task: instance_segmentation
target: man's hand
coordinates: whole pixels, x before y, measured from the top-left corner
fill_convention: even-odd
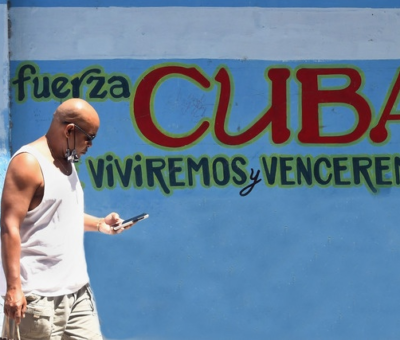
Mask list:
[[[123,221],[122,220],[121,218],[120,218],[118,213],[112,212],[104,218],[104,222],[109,225],[115,225]]]
[[[104,218],[104,223],[108,225],[109,225],[109,234],[118,234],[131,227],[133,224],[128,227],[122,228],[118,230],[114,230],[113,227],[113,226],[121,224],[123,221],[124,220],[120,218],[118,213],[112,212]]]
[[[122,224],[123,220],[116,211],[109,214],[104,218],[99,218],[91,215],[85,214],[85,231],[97,231],[106,234],[113,235],[118,234],[128,229],[133,226],[136,222],[129,225],[123,228],[117,229],[119,230],[114,230],[114,227]]]
[[[27,306],[27,302],[25,297],[21,289],[8,289],[4,301],[4,312],[6,316],[15,320],[18,325],[21,321],[21,317],[22,319],[25,315],[26,308]]]

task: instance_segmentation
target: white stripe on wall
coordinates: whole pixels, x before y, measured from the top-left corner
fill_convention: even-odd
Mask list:
[[[10,47],[12,54],[11,60],[59,60],[82,59],[198,59],[202,58],[219,59],[300,60],[329,60],[400,59],[400,9],[288,8],[235,8],[179,7],[123,8],[119,7],[99,8],[61,8],[11,8],[12,32]]]

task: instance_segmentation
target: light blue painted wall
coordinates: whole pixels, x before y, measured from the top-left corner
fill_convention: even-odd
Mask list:
[[[397,269],[400,258],[400,233],[398,227],[399,184],[396,180],[400,130],[396,120],[388,121],[389,136],[385,142],[377,143],[370,138],[370,130],[377,124],[398,77],[400,54],[398,32],[399,11],[388,1],[367,4],[361,1],[329,2],[304,1],[300,7],[297,2],[197,1],[188,6],[178,1],[138,2],[135,8],[125,1],[110,2],[70,1],[65,9],[50,1],[11,1],[11,58],[12,150],[45,133],[54,110],[62,99],[56,96],[39,98],[34,92],[34,80],[42,84],[46,77],[56,89],[63,78],[68,84],[87,72],[79,92],[98,110],[102,123],[94,145],[79,167],[81,179],[85,187],[86,211],[101,216],[114,209],[124,217],[146,211],[151,217],[122,235],[113,238],[97,234],[87,234],[85,243],[91,280],[97,299],[104,334],[109,339],[258,339],[395,339],[400,333],[400,275]],[[321,131],[324,136],[345,135],[366,119],[366,111],[353,108],[358,98],[370,108],[372,119],[367,129],[354,143],[303,144],[297,133],[312,120],[301,120],[309,111],[301,109],[302,97],[311,88],[302,88],[297,75],[298,69],[346,68],[359,75],[363,86],[342,105],[326,105],[321,110]],[[287,68],[289,72],[286,103],[290,138],[280,145],[272,140],[270,127],[244,145],[229,146],[219,141],[214,131],[216,108],[221,93],[215,74],[222,69],[228,70],[232,88],[229,122],[224,126],[231,135],[243,133],[269,105],[271,84],[265,77],[269,68]],[[134,108],[138,86],[155,70],[165,66],[193,67],[211,84],[207,90],[185,76],[169,76],[155,87],[151,115],[147,115],[143,103]],[[160,147],[147,138],[148,126],[141,128],[137,123],[142,115],[155,119],[161,132],[176,138],[190,135],[202,122],[209,121],[210,129],[196,142],[181,148]],[[297,157],[304,161],[321,162],[321,182],[297,185],[295,173]],[[203,170],[190,182],[187,162],[209,159],[212,182],[202,183]],[[337,90],[355,83],[339,73],[332,77],[320,77],[319,89]],[[374,164],[362,173],[373,182],[373,188],[365,181],[357,186],[351,161],[356,156]],[[274,156],[279,157],[282,171],[275,176],[276,185],[268,185],[263,159]],[[94,98],[95,77],[88,83],[89,76],[104,76],[105,98]],[[260,170],[260,181],[246,197],[239,194],[249,184],[252,170]],[[115,75],[128,84],[128,96],[121,96],[121,88],[112,88]],[[23,98],[17,82],[23,65],[27,79]],[[321,184],[330,174],[337,176],[336,183]],[[393,114],[400,111],[398,92],[392,108]],[[164,169],[150,177],[150,165]],[[226,163],[229,169],[213,174],[213,163],[219,170]],[[175,165],[174,171],[167,171],[168,162]],[[140,184],[140,172],[147,184]],[[247,182],[239,184],[244,173]],[[337,172],[331,173],[335,161]]]
[[[156,0],[139,0],[135,1],[134,6],[132,6],[132,2],[128,0],[117,0],[112,2],[112,6],[131,7],[168,7],[174,6],[195,7],[268,7],[274,8],[295,7],[299,8],[310,7],[330,8],[335,7],[346,8],[344,7],[357,8],[392,8],[396,6],[393,0],[383,0],[378,2],[371,0],[351,0],[353,1],[339,0],[334,1],[332,0],[325,1],[321,4],[318,0],[304,0],[300,1],[296,0],[233,0],[228,2],[225,0],[195,0],[188,2],[184,0],[171,0],[167,2]],[[13,7],[97,7],[110,7],[110,1],[106,0],[87,0],[83,2],[78,0],[64,1],[38,0],[15,0],[11,2]]]

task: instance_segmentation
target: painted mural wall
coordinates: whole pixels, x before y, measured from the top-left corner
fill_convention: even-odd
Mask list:
[[[115,238],[93,233],[86,235],[85,243],[91,281],[96,297],[104,334],[107,339],[231,339],[394,339],[400,335],[400,231],[398,225],[398,206],[400,199],[400,74],[400,10],[389,1],[327,1],[322,7],[319,1],[261,1],[225,0],[184,2],[179,0],[97,1],[85,0],[64,2],[11,0],[10,79],[11,109],[11,152],[46,132],[55,108],[64,100],[75,96],[87,99],[98,111],[102,125],[92,148],[78,166],[84,188],[87,213],[101,216],[116,210],[123,218],[146,211],[151,217]],[[6,4],[0,2],[1,14]]]

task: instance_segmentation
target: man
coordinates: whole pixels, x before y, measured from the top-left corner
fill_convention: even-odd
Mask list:
[[[95,217],[84,213],[83,192],[73,163],[90,148],[100,125],[98,114],[90,104],[81,99],[70,99],[60,105],[56,110],[47,134],[23,147],[12,157],[5,178],[1,206],[1,225],[2,259],[6,283],[6,292],[1,292],[4,297],[4,314],[19,324],[21,339],[102,339],[97,314],[89,284],[84,251],[83,237],[84,231],[96,231],[108,234],[116,234],[124,230],[114,231],[112,226],[123,222],[117,213],[112,213],[103,218]]]

